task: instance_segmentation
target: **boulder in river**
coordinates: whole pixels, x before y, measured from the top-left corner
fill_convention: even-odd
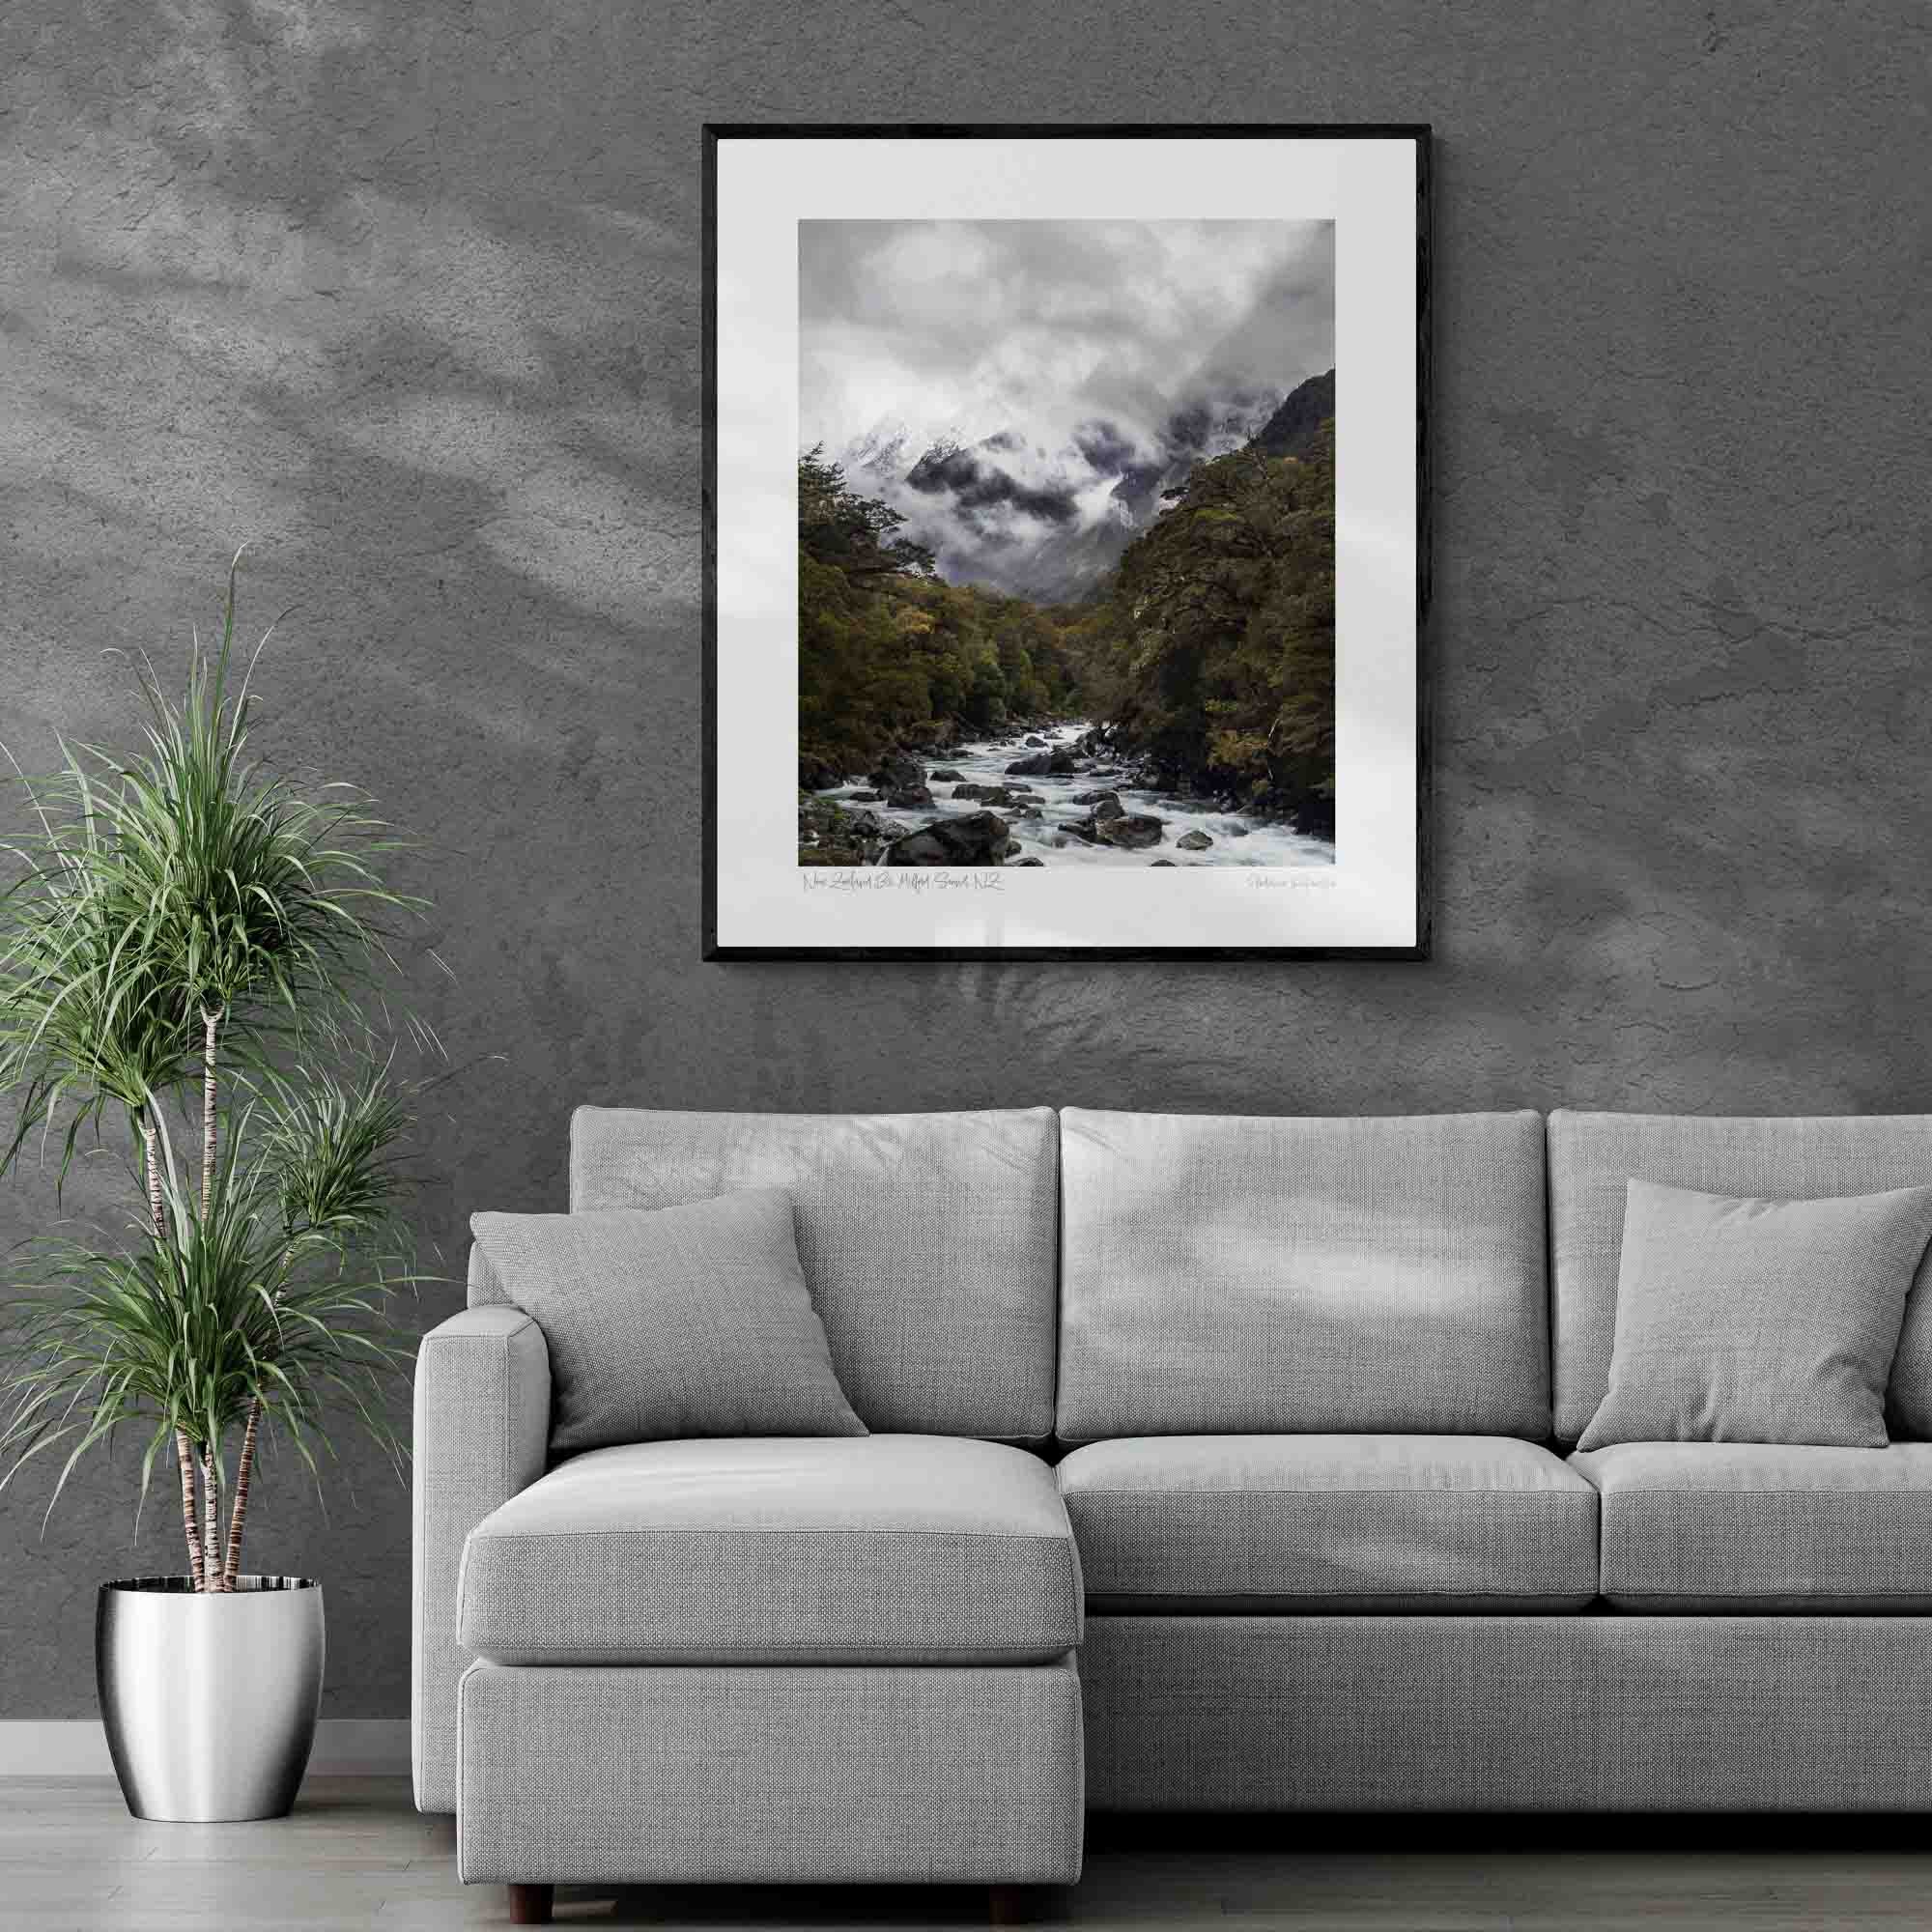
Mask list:
[[[1010,777],[1023,777],[1071,774],[1077,767],[1071,753],[1062,748],[1035,752],[1007,765],[1005,775]]]
[[[834,789],[844,782],[844,774],[836,766],[822,757],[808,754],[800,756],[798,782],[800,790],[810,792],[819,792]]]
[[[988,788],[976,782],[963,782],[956,785],[951,795],[955,799],[980,800],[986,798]]]
[[[886,794],[925,785],[924,767],[918,761],[902,753],[889,754],[868,776],[869,783]]]
[[[1010,836],[1007,822],[990,810],[937,820],[892,842],[886,849],[883,863],[890,866],[987,866],[1000,864]]]
[[[962,778],[962,774],[955,770],[948,769],[934,769],[928,775],[928,782],[956,781]]]
[[[1123,813],[1120,815],[1092,821],[1095,838],[1101,842],[1123,849],[1143,849],[1159,844],[1164,831],[1164,821],[1153,815]]]
[[[861,789],[853,792],[849,795],[851,803],[874,803],[880,801],[882,794],[876,790],[868,789]]]
[[[1208,834],[1199,830],[1192,830],[1179,837],[1176,841],[1178,849],[1192,851],[1203,851],[1210,848],[1214,841]]]
[[[886,793],[885,803],[894,809],[910,810],[928,808],[934,804],[933,796],[923,781],[915,784],[890,790]]]
[[[1043,737],[1037,735],[1030,735],[1025,739],[1025,743],[1028,747],[1038,748],[1044,748],[1048,746],[1050,741]]]
[[[1010,861],[1011,866],[1015,867],[1042,867],[1045,862],[1037,857],[1026,857]]]
[[[1233,838],[1244,838],[1250,836],[1250,828],[1244,825],[1236,824],[1225,828],[1226,836]]]

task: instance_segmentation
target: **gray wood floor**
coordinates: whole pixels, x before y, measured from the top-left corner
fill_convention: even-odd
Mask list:
[[[1048,1905],[1068,1925],[1147,1932],[1216,1924],[1224,1931],[1540,1932],[1540,1928],[1630,1928],[1630,1932],[1851,1932],[1851,1928],[1932,1927],[1932,1822],[1714,1822],[1301,1820],[1096,1821],[1083,1885]],[[456,1883],[449,1822],[416,1815],[403,1779],[312,1779],[290,1820],[225,1828],[146,1824],[129,1818],[111,1780],[0,1779],[0,1926],[45,1931],[195,1926],[213,1932],[268,1932],[268,1928],[439,1928],[508,1922],[503,1891]],[[987,1923],[983,1892],[912,1889],[730,1889],[559,1892],[557,1922],[780,1932],[789,1927],[976,1928]]]

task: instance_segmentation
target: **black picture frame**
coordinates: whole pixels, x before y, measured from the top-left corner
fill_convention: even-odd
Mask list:
[[[1323,124],[1080,124],[707,123],[702,127],[701,305],[702,402],[702,686],[703,746],[701,958],[707,962],[825,961],[934,963],[1241,960],[1425,962],[1432,957],[1434,934],[1432,553],[1431,415],[1433,380],[1433,130],[1428,123]],[[724,946],[718,939],[719,867],[718,779],[718,150],[724,141],[925,139],[952,140],[1236,139],[1404,140],[1416,147],[1416,281],[1415,941],[1407,946],[1285,945],[1182,946]]]

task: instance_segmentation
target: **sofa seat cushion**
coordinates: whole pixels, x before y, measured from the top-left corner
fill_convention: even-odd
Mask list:
[[[1092,1608],[1198,1613],[1559,1610],[1586,1605],[1597,1592],[1597,1498],[1590,1486],[1545,1448],[1510,1437],[1398,1435],[1239,1435],[1129,1437],[1079,1448],[1057,1470],[1078,1545]]]
[[[1736,1443],[1630,1443],[1572,1456],[1571,1462],[1602,1493],[1602,1592],[1613,1606],[1627,1610],[1830,1613],[1932,1610],[1932,1444],[1906,1441],[1876,1449]]]
[[[665,1441],[594,1450],[560,1465],[486,1517],[467,1543],[458,1591],[460,1642],[473,1654],[503,1663],[844,1662],[987,1662],[1053,1660],[1080,1641],[1080,1578],[1069,1526],[1048,1465],[1018,1448],[964,1438],[878,1434],[867,1437],[784,1437]]]

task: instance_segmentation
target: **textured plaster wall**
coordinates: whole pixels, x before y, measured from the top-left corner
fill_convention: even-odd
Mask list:
[[[424,1229],[457,1269],[471,1208],[559,1207],[566,1112],[578,1100],[738,1108],[919,1108],[1044,1102],[1269,1112],[1550,1104],[1766,1111],[1932,1107],[1926,727],[1927,36],[1919,0],[1218,4],[545,0],[15,0],[1,15],[0,734],[27,765],[127,724],[129,651],[173,669],[236,542],[251,538],[250,614],[293,607],[264,673],[266,734],[286,756],[362,782],[439,847],[419,874],[440,901],[413,985],[456,1064],[426,1127]],[[1431,121],[1437,130],[1437,958],[1428,966],[703,966],[698,963],[699,128],[703,119]],[[131,1462],[86,1477],[42,1539],[43,1486],[2,1498],[0,1717],[87,1714],[96,1580],[175,1561],[164,1502],[130,1546]],[[407,1711],[407,1496],[371,1456],[353,1451],[325,1515],[292,1468],[270,1474],[252,1560],[322,1575],[329,1590],[333,1715]],[[30,1177],[0,1189],[0,1243],[45,1224],[52,1192]]]

